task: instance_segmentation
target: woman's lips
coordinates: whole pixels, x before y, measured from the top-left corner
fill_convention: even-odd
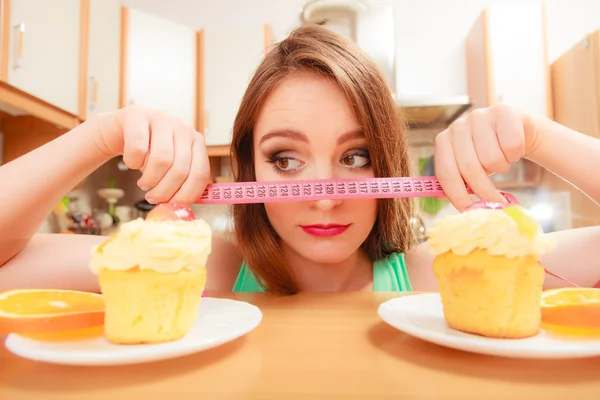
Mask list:
[[[320,237],[328,237],[340,235],[346,231],[350,225],[328,224],[319,224],[317,225],[302,225],[301,228],[307,233],[313,236]]]

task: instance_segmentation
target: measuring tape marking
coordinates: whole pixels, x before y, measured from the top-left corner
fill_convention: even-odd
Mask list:
[[[390,198],[409,197],[443,197],[445,194],[437,178],[433,177],[403,177],[381,178],[321,180],[271,181],[215,183],[209,184],[197,204],[232,204],[301,201],[310,201],[328,199]]]

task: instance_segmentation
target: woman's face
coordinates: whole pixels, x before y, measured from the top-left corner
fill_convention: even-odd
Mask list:
[[[374,176],[365,138],[352,110],[338,86],[331,80],[314,75],[304,75],[287,78],[270,94],[259,115],[254,130],[254,158],[257,181],[315,179],[368,178]],[[321,263],[336,263],[345,261],[358,249],[368,236],[375,222],[377,211],[377,202],[373,199],[353,199],[349,200],[323,200],[306,202],[272,203],[264,204],[271,224],[288,249],[311,261]]]

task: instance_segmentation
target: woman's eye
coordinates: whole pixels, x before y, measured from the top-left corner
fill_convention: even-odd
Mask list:
[[[290,158],[281,158],[276,160],[276,165],[279,169],[284,170],[293,170],[299,167],[299,163],[297,160]]]
[[[370,161],[369,157],[365,155],[357,154],[351,154],[353,155],[348,155],[342,158],[342,164],[345,166],[356,168],[360,168],[369,165]]]
[[[270,158],[267,162],[273,165],[273,169],[277,172],[293,172],[302,167],[304,163],[298,160],[291,157],[277,156],[277,155]]]

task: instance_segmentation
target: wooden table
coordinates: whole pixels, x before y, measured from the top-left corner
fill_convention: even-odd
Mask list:
[[[303,294],[287,297],[276,297],[263,294],[211,294],[212,297],[228,297],[249,302],[260,307],[264,315],[263,322],[256,330],[233,342],[199,354],[162,362],[118,367],[71,367],[38,363],[16,357],[2,347],[0,351],[0,399],[12,400],[31,399],[162,399],[363,399],[389,398],[416,399],[487,399],[495,398],[528,399],[600,399],[600,358],[562,361],[534,361],[505,359],[462,352],[427,343],[403,334],[381,321],[376,312],[380,303],[400,294],[351,293],[347,294]]]

